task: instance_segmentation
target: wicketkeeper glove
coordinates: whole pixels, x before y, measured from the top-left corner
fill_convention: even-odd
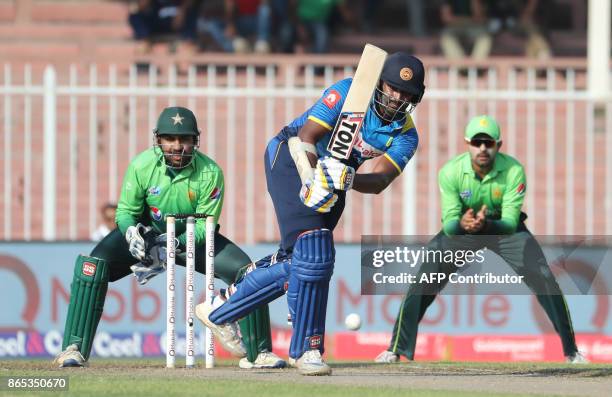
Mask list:
[[[330,157],[324,157],[318,159],[317,165],[315,169],[314,176],[315,182],[331,191],[336,190],[348,191],[352,187],[355,174],[355,169],[342,163],[337,159]]]
[[[320,213],[328,213],[336,202],[338,198],[337,194],[321,186],[320,183],[308,181],[303,184],[299,194],[302,203],[307,206]]]
[[[129,246],[129,250],[132,256],[137,259],[141,261],[145,258],[146,252],[146,246],[145,241],[143,236],[147,233],[153,229],[144,225],[139,223],[134,226],[129,226],[126,232],[125,237],[127,242]]]
[[[144,235],[146,250],[145,258],[140,262],[130,267],[140,285],[145,285],[149,279],[160,273],[164,272],[166,268],[167,244],[166,246],[167,234],[155,235],[154,231]],[[177,248],[179,244],[178,239],[175,239],[175,254],[179,254],[181,250]]]
[[[163,273],[166,269],[165,263],[161,263],[157,265],[153,266],[140,262],[136,264],[131,266],[130,267],[137,281],[140,285],[144,285],[152,278],[158,274]]]

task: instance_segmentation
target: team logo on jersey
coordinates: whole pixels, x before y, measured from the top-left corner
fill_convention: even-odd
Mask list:
[[[493,191],[493,198],[498,199],[502,197],[502,193],[500,189],[499,188],[495,188]]]
[[[218,187],[215,187],[212,191],[209,197],[209,199],[214,200],[218,199],[220,197],[221,191]]]
[[[469,189],[462,192],[460,192],[460,197],[465,200],[470,199],[472,197],[472,193]]]
[[[410,68],[406,67],[405,67],[400,70],[400,77],[402,80],[407,81],[411,80],[413,76],[413,72]]]
[[[156,207],[151,207],[151,214],[152,218],[156,221],[160,221],[162,219],[163,215],[162,216],[162,211]]]
[[[324,104],[329,108],[331,109],[337,104],[341,97],[341,96],[337,91],[332,89],[328,93],[323,100]]]
[[[517,188],[516,192],[518,193],[516,194],[523,195],[525,193],[526,189],[526,187],[524,183],[521,183]]]
[[[82,267],[82,271],[83,275],[90,276],[94,276],[96,270],[96,266],[94,263],[88,262],[84,262]]]
[[[160,194],[161,192],[161,188],[157,186],[152,186],[154,187],[150,187],[148,190],[149,195],[156,196]]]
[[[188,197],[190,201],[194,201],[196,198],[196,193],[194,191],[190,190],[188,190]]]

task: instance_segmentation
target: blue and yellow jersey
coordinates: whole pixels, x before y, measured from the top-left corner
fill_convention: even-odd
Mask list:
[[[414,154],[418,145],[418,135],[412,119],[409,115],[403,120],[384,125],[370,106],[367,112],[358,137],[353,148],[349,162],[358,166],[365,161],[382,155],[393,164],[400,174]],[[352,82],[352,77],[337,82],[325,90],[321,98],[310,108],[281,131],[276,137],[286,140],[292,136],[296,136],[301,127],[309,120],[314,121],[327,129],[331,132],[324,136],[316,145],[319,157],[331,155],[327,149],[328,144],[331,137],[331,133],[340,115],[343,104]]]

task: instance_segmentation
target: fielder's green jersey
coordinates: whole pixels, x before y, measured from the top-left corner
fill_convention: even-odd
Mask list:
[[[116,221],[121,232],[125,234],[127,228],[140,222],[147,225],[152,225],[159,233],[164,233],[166,228],[165,221],[165,215],[172,213],[204,213],[214,216],[217,222],[222,209],[224,192],[224,180],[221,168],[211,159],[202,153],[196,150],[192,162],[186,167],[180,170],[174,170],[167,168],[160,150],[156,148],[151,148],[141,153],[129,164],[124,179],[116,213]],[[203,244],[205,237],[205,222],[202,218],[196,221],[196,244]],[[185,244],[185,220],[176,220],[176,233],[180,242]]]
[[[522,206],[526,190],[526,181],[524,169],[520,163],[511,156],[501,153],[497,153],[492,170],[481,180],[472,168],[470,154],[466,152],[452,159],[443,166],[438,175],[441,197],[441,204],[443,229],[446,235],[462,234],[463,230],[460,226],[460,220],[463,214],[471,207],[476,213],[483,205],[487,206],[487,223],[486,228],[483,232],[487,234],[509,234],[514,233],[519,222]]]

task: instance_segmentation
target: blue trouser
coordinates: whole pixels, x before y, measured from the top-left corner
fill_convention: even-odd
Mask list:
[[[304,231],[325,228],[333,231],[342,215],[345,203],[345,192],[337,191],[338,199],[329,213],[321,214],[305,206],[299,199],[299,194],[302,184],[294,162],[290,154],[286,141],[276,137],[269,142],[265,155],[265,171],[268,191],[272,199],[277,218],[281,236],[280,248],[290,254],[292,250],[298,235]]]
[[[291,342],[290,357],[299,358],[307,348],[324,351],[323,341],[329,281],[333,272],[334,252],[332,233],[342,213],[345,196],[344,192],[339,192],[339,199],[329,213],[321,214],[305,206],[299,199],[301,181],[285,140],[273,138],[268,145],[265,156],[265,168],[268,190],[272,198],[278,221],[281,234],[281,244],[277,255],[258,262],[257,268],[247,275],[236,285],[235,291],[226,302],[211,313],[210,318],[213,323],[220,324],[235,321],[259,306],[275,299],[282,295],[289,289],[287,297],[290,312],[293,318],[294,331]]]

